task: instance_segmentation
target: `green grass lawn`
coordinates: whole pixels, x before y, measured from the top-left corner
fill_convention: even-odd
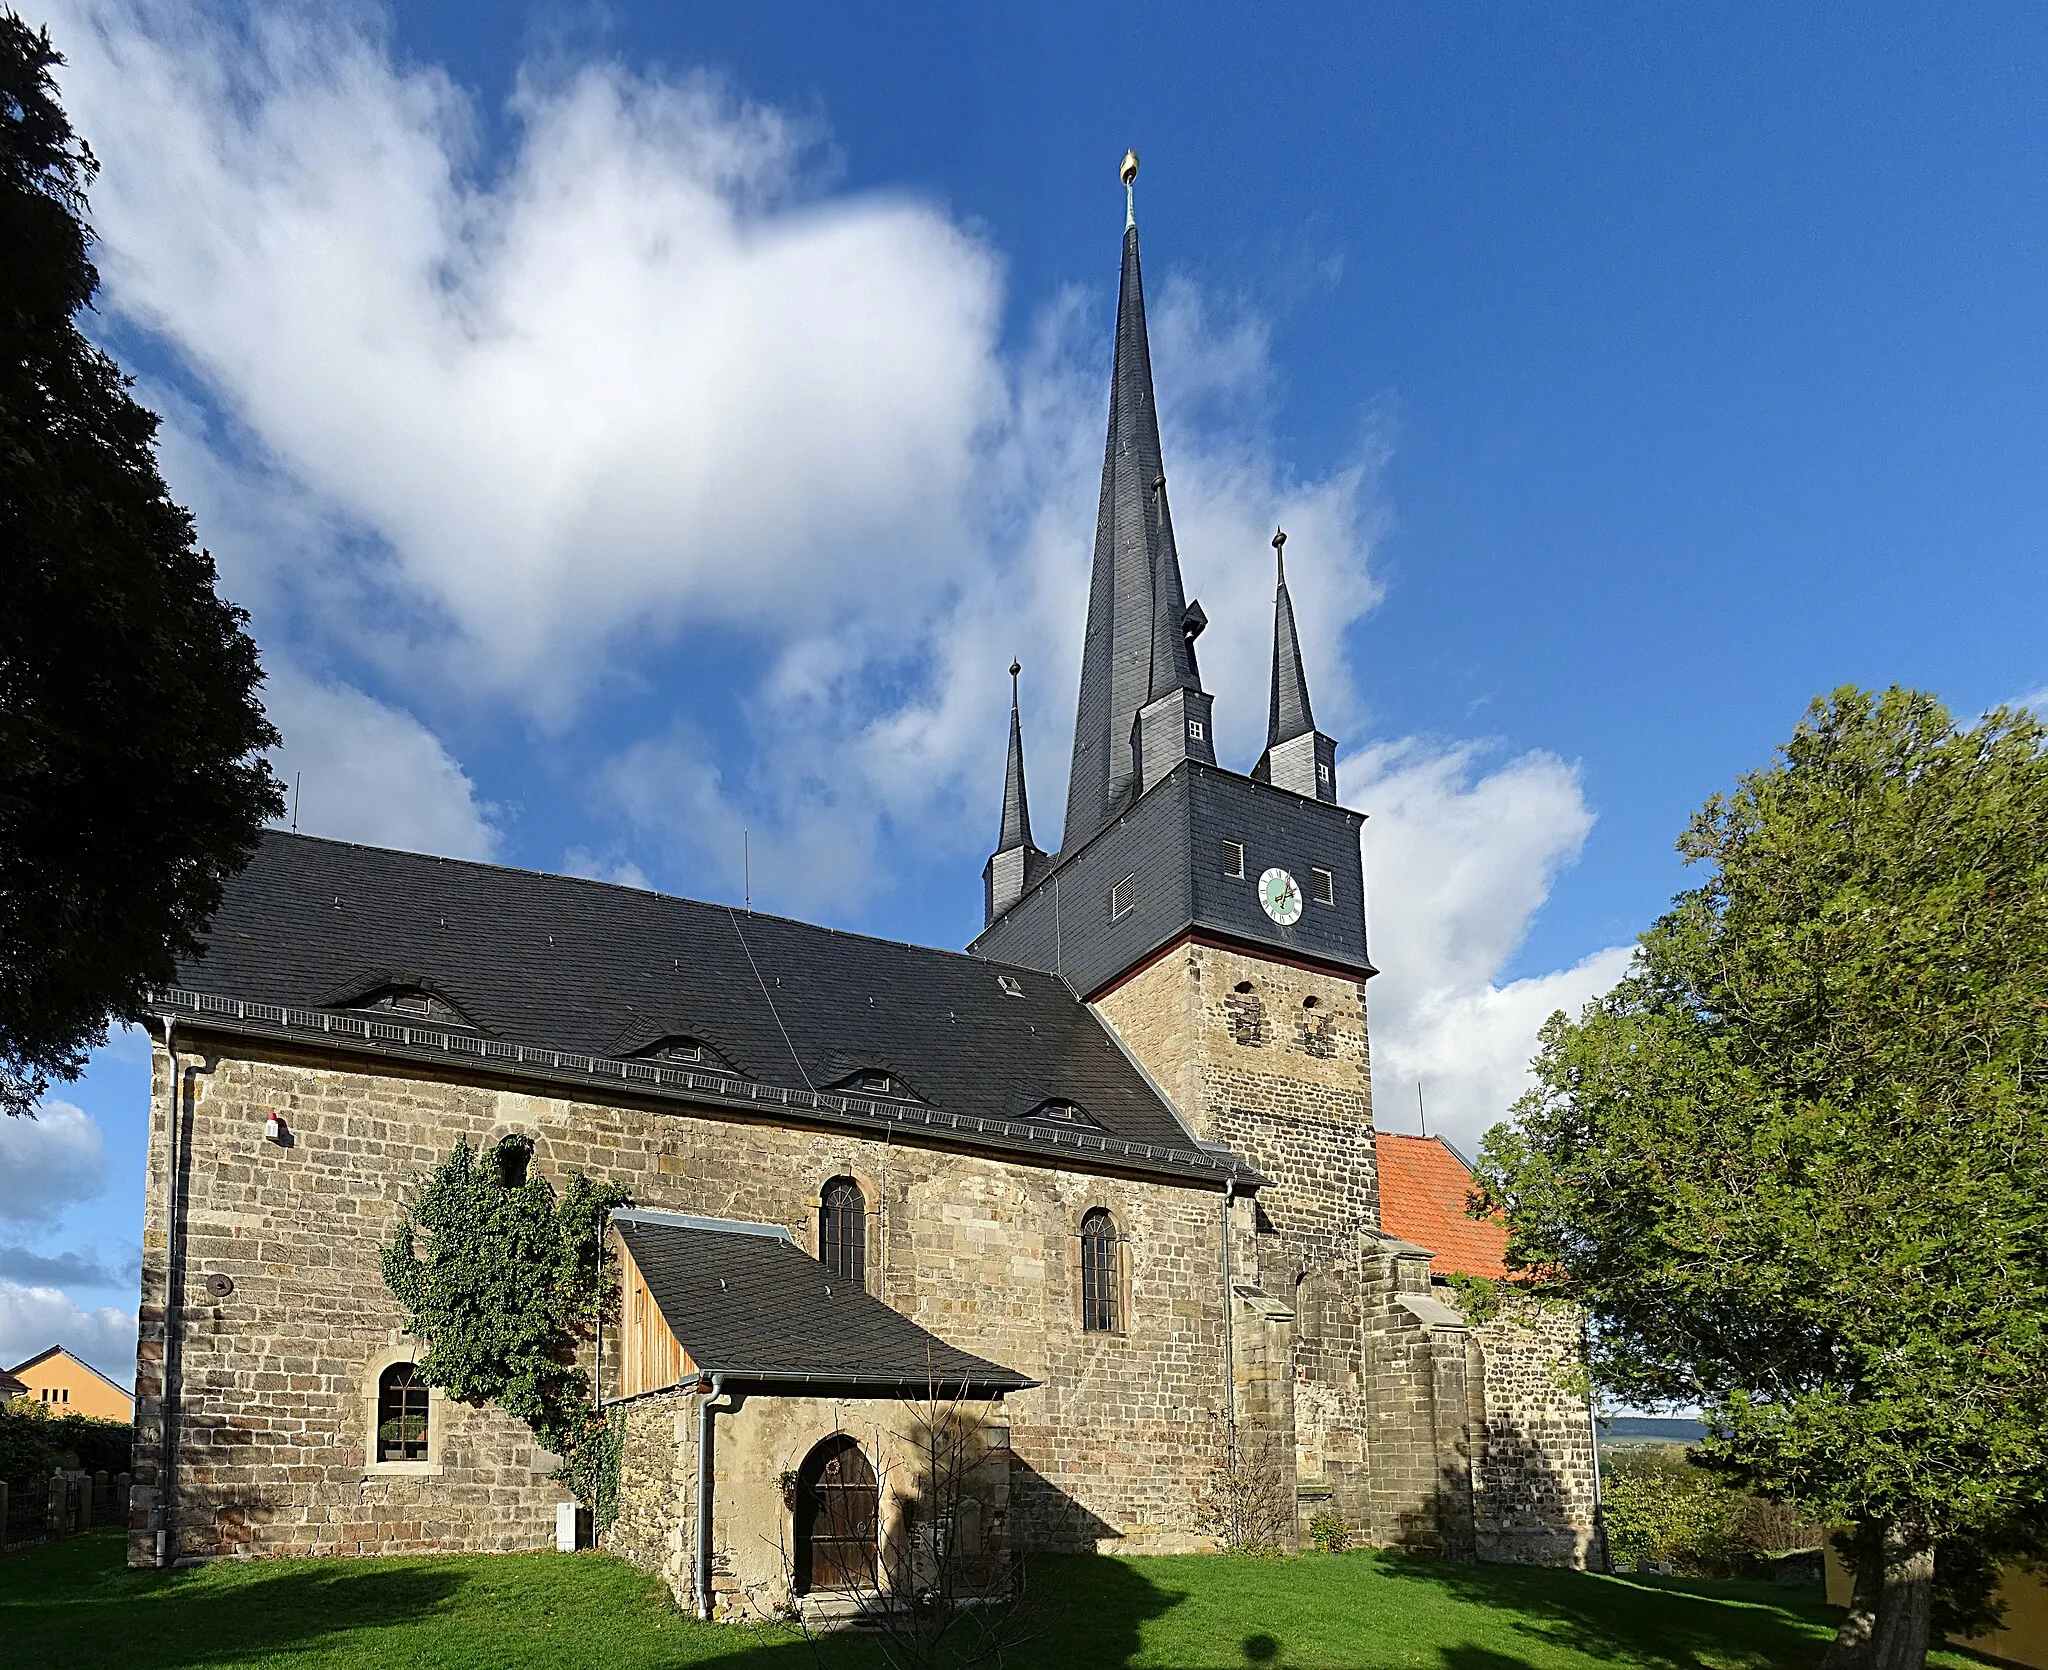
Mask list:
[[[881,1664],[872,1642],[841,1634],[811,1645],[765,1632],[701,1625],[676,1610],[649,1577],[606,1556],[530,1555],[228,1563],[171,1574],[125,1571],[119,1535],[99,1534],[0,1557],[0,1662],[46,1670],[180,1670],[184,1667],[289,1667],[293,1670],[463,1670],[699,1666],[738,1670],[868,1670]],[[1454,1565],[1373,1554],[1258,1561],[1194,1557],[1045,1559],[1032,1568],[1045,1597],[1031,1642],[1009,1661],[1018,1670],[1226,1670],[1266,1664],[1312,1670],[1616,1670],[1723,1670],[1814,1665],[1831,1630],[1817,1595],[1763,1585],[1612,1578],[1516,1567]],[[1944,1653],[1933,1662],[1958,1667],[1985,1661]]]

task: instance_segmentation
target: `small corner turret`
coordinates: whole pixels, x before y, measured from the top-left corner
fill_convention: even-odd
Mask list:
[[[1020,898],[1034,879],[1047,856],[1033,844],[1030,826],[1019,703],[1020,662],[1013,660],[1009,669],[1012,680],[1012,704],[1002,814],[998,846],[984,867],[986,927]]]
[[[1277,529],[1272,541],[1276,556],[1276,597],[1268,743],[1252,774],[1255,779],[1303,796],[1331,803],[1337,802],[1335,740],[1315,728],[1293,609],[1284,568],[1285,532]]]

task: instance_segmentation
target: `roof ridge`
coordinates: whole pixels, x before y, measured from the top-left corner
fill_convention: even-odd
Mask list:
[[[132,1391],[115,1380],[60,1342],[9,1368],[0,1371],[12,1377],[58,1354],[62,1354],[124,1396],[133,1397]]]
[[[543,880],[593,887],[711,910],[739,910],[750,918],[786,924],[804,930],[965,961],[986,968],[1041,976],[1061,986],[1058,976],[1027,964],[1004,962],[968,951],[845,929],[800,918],[644,887],[528,866],[418,852],[411,849],[342,840],[291,830],[266,828],[264,836],[457,866],[488,872],[531,876]]]

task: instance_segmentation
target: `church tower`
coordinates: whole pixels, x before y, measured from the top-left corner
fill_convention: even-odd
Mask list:
[[[1219,764],[1194,646],[1206,619],[1184,590],[1154,400],[1135,213],[1127,212],[1105,450],[1063,840],[1057,855],[1037,854],[1023,821],[1022,759],[1014,715],[1001,844],[987,870],[987,921],[973,951],[1062,974],[1160,1084],[1198,1140],[1227,1144],[1268,1180],[1257,1201],[1233,1208],[1238,1337],[1280,1341],[1287,1395],[1270,1409],[1270,1438],[1287,1456],[1305,1505],[1328,1504],[1361,1528],[1391,1517],[1374,1499],[1365,1459],[1366,1245],[1379,1228],[1364,987],[1369,975],[1359,834],[1363,816],[1338,804],[1334,741],[1315,728],[1284,564],[1278,573],[1268,746],[1250,774]]]

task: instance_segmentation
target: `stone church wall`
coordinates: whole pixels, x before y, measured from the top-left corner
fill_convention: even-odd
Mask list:
[[[1173,948],[1105,994],[1096,1005],[1203,1139],[1229,1143],[1273,1184],[1259,1196],[1256,1271],[1266,1297],[1292,1306],[1293,1419],[1302,1528],[1314,1511],[1332,1511],[1378,1543],[1413,1547],[1452,1557],[1582,1564],[1591,1532],[1591,1453],[1582,1408],[1560,1389],[1559,1370],[1576,1349],[1576,1321],[1546,1315],[1469,1328],[1449,1289],[1432,1281],[1429,1252],[1380,1234],[1364,984],[1354,979],[1191,940]]]
[[[1594,1508],[1594,1453],[1585,1394],[1571,1383],[1582,1346],[1584,1322],[1578,1311],[1510,1302],[1502,1314],[1474,1330],[1475,1353],[1483,1376],[1483,1416],[1475,1480],[1476,1548],[1481,1559],[1555,1565],[1604,1564],[1604,1550],[1597,1547]]]
[[[1226,1142],[1272,1183],[1259,1197],[1252,1277],[1268,1297],[1291,1309],[1297,1480],[1305,1498],[1362,1528],[1375,1523],[1366,1454],[1362,1231],[1377,1224],[1377,1176],[1372,1144],[1370,1062],[1363,985],[1358,980],[1189,940],[1156,959],[1099,999],[1096,1006],[1204,1140]]]
[[[681,1604],[693,1599],[696,1531],[695,1512],[698,1396],[692,1391],[671,1391],[651,1394],[624,1405],[624,1433],[621,1447],[617,1518],[603,1539],[605,1548],[662,1579]]]
[[[557,1182],[573,1169],[621,1182],[642,1206],[779,1223],[814,1251],[817,1191],[832,1175],[856,1176],[871,1204],[870,1288],[939,1336],[1045,1383],[1011,1400],[1019,1537],[1053,1536],[1068,1546],[1172,1549],[1202,1546],[1189,1518],[1207,1466],[1187,1437],[1223,1419],[1220,1195],[1197,1188],[1056,1170],[853,1135],[553,1098],[367,1067],[362,1061],[237,1042],[233,1054],[200,1054],[196,1033],[179,1032],[190,1146],[175,1299],[164,1169],[170,1082],[158,1049],[146,1217],[138,1397],[138,1491],[130,1558],[153,1558],[150,1511],[163,1446],[165,1315],[177,1303],[182,1356],[173,1406],[175,1556],[548,1547],[562,1489],[518,1422],[435,1398],[430,1463],[399,1474],[369,1462],[374,1366],[406,1353],[399,1310],[382,1283],[378,1256],[408,1186],[464,1135],[481,1147],[511,1128],[534,1136],[538,1172]],[[1111,1210],[1124,1238],[1125,1330],[1086,1335],[1079,1327],[1079,1220],[1096,1205]],[[288,1146],[263,1140],[269,1113],[285,1119]],[[215,1276],[234,1284],[224,1297],[207,1290]]]

